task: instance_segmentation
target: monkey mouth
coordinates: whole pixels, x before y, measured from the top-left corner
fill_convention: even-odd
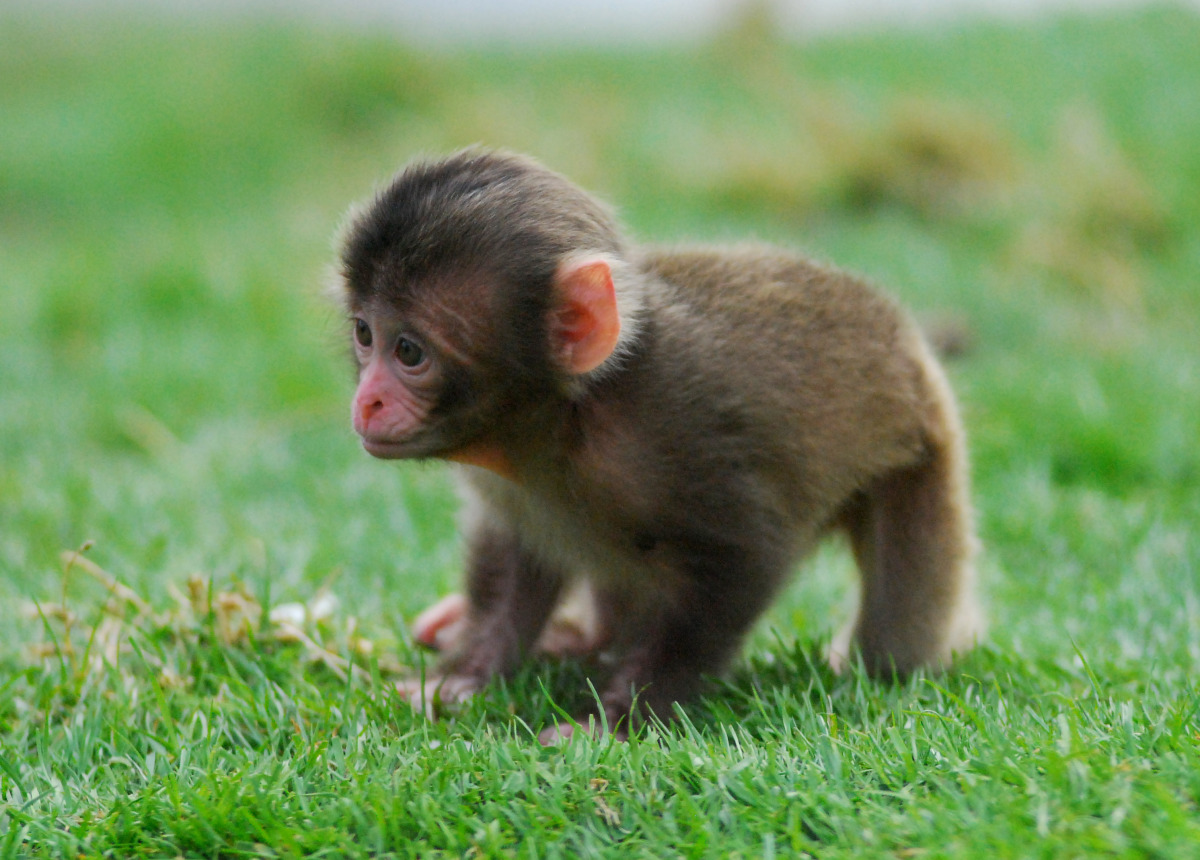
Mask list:
[[[412,444],[407,440],[395,440],[365,437],[361,439],[363,448],[371,455],[380,459],[399,459],[419,456],[413,449]]]

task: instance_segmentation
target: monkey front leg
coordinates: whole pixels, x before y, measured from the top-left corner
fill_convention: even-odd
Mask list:
[[[558,657],[585,657],[595,653],[607,643],[610,625],[602,614],[591,582],[585,578],[579,578],[571,583],[550,617],[534,648],[535,653]],[[411,624],[412,636],[418,643],[442,652],[454,651],[464,631],[468,608],[467,597],[461,593],[452,593],[442,598],[421,612]]]
[[[513,535],[500,528],[486,528],[473,535],[468,556],[466,598],[454,594],[422,613],[413,629],[419,642],[432,635],[434,645],[440,630],[444,644],[451,646],[431,678],[401,682],[397,687],[401,695],[430,715],[436,703],[459,703],[480,690],[493,676],[509,674],[537,640],[561,592],[563,578],[528,554]]]

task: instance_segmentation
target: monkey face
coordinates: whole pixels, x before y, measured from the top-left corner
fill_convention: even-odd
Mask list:
[[[362,309],[352,320],[354,351],[359,370],[358,386],[353,399],[353,424],[366,450],[374,456],[386,459],[419,456],[428,452],[428,417],[441,387],[441,367],[439,361],[425,345],[420,335],[404,327],[395,317]]]
[[[439,458],[480,465],[503,473],[507,463],[495,452],[494,439],[529,406],[529,397],[522,394],[522,376],[512,373],[494,353],[512,352],[507,345],[481,334],[460,315],[454,283],[412,285],[408,302],[379,297],[365,303],[347,302],[353,350],[358,369],[358,385],[352,403],[352,423],[368,453],[383,459]]]

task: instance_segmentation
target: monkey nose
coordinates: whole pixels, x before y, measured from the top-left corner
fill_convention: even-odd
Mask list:
[[[384,406],[381,400],[366,400],[358,404],[355,416],[355,428],[361,434],[367,431],[372,420],[379,412],[383,410]]]

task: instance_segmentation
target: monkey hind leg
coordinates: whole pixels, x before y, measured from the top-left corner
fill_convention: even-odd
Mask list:
[[[966,652],[982,636],[983,620],[975,595],[973,558],[975,547],[971,512],[966,490],[965,459],[955,439],[933,446],[926,460],[881,478],[847,508],[843,517],[861,574],[861,597],[857,618],[834,639],[830,656],[835,669],[842,669],[856,649],[868,670],[875,674],[906,673],[921,667],[943,669],[956,653]]]

